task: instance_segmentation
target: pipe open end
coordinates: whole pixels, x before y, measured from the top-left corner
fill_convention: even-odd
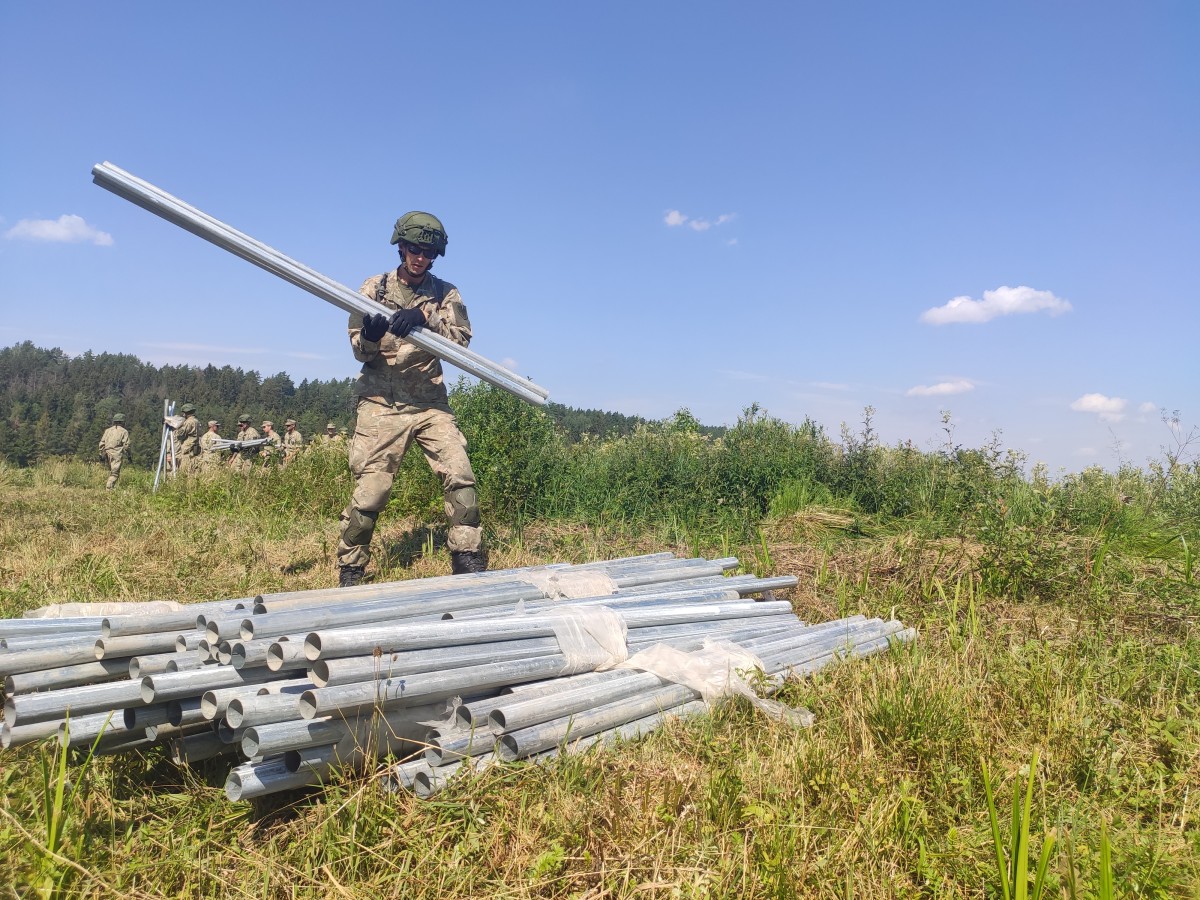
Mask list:
[[[312,663],[310,667],[310,680],[318,687],[324,687],[328,686],[330,676],[328,660],[319,660]]]
[[[518,744],[515,738],[511,735],[503,735],[497,743],[497,751],[500,757],[505,761],[513,761],[517,759],[519,750]]]
[[[266,664],[268,669],[273,672],[279,672],[285,663],[284,648],[280,642],[275,642],[268,648],[266,656]]]
[[[321,639],[319,634],[314,632],[305,637],[304,644],[304,654],[306,659],[310,661],[315,661],[319,660],[321,651]]]
[[[235,729],[240,728],[245,717],[245,713],[243,701],[239,699],[234,699],[229,704],[225,712],[225,721],[231,728]]]
[[[220,706],[215,692],[210,690],[204,693],[200,700],[200,710],[203,717],[208,720],[215,720],[220,710]]]
[[[255,728],[251,727],[246,729],[242,736],[241,743],[242,752],[248,758],[252,759],[259,756],[260,741]]]
[[[307,690],[301,696],[299,702],[299,710],[302,718],[307,719],[313,719],[318,715],[319,709],[319,702],[317,694],[312,690]]]

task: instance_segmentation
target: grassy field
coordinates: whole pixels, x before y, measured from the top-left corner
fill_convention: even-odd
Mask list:
[[[538,766],[517,763],[458,779],[430,802],[382,792],[373,778],[349,773],[321,792],[252,804],[225,800],[222,767],[179,770],[155,752],[102,758],[58,776],[51,748],[25,748],[0,756],[0,896],[280,898],[609,897],[1021,897],[1045,859],[1044,897],[1200,897],[1200,590],[1192,553],[1200,538],[1199,472],[1185,466],[1107,474],[1095,471],[1056,481],[1022,476],[993,450],[928,453],[872,445],[868,428],[841,446],[755,418],[716,443],[699,437],[685,419],[625,440],[565,448],[471,422],[493,568],[656,552],[738,556],[747,571],[800,577],[789,597],[800,617],[816,622],[853,613],[899,618],[921,632],[915,644],[834,668],[785,689],[782,698],[817,714],[813,728],[799,732],[767,721],[738,701],[635,742]],[[338,512],[350,489],[343,459],[311,453],[300,466],[241,479],[222,476],[150,494],[148,472],[128,471],[117,491],[105,493],[100,466],[68,461],[0,471],[0,614],[10,616],[51,601],[116,599],[203,600],[333,584]],[[437,493],[418,465],[411,469],[376,534],[378,577],[403,579],[448,573]],[[70,802],[55,803],[56,786],[66,783]]]

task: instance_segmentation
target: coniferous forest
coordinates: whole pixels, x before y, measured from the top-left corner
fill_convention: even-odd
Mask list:
[[[223,423],[222,435],[232,437],[239,414],[248,414],[255,425],[270,418],[280,430],[284,419],[293,418],[306,437],[321,433],[328,421],[349,429],[354,415],[353,377],[337,380],[303,380],[297,385],[285,371],[265,377],[256,371],[228,366],[151,365],[130,354],[86,353],[72,358],[58,348],[45,349],[26,341],[0,350],[0,460],[22,467],[55,456],[94,457],[99,439],[114,413],[122,412],[132,437],[132,462],[143,467],[153,465],[157,457],[164,399],[194,403],[201,423],[215,418]],[[629,434],[643,419],[610,412],[576,409],[552,403],[546,409],[570,441],[585,435],[606,436]]]

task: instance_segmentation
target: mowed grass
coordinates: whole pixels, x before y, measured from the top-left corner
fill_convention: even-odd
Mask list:
[[[1005,847],[1012,831],[1008,810],[1014,787],[1023,790],[1036,752],[1027,852],[1031,874],[1048,836],[1054,835],[1045,896],[1101,897],[1109,870],[1117,897],[1200,897],[1200,716],[1200,599],[1186,566],[1134,539],[1110,540],[1101,555],[1095,533],[1046,532],[938,536],[918,517],[885,519],[808,501],[777,506],[753,533],[696,531],[669,517],[586,524],[564,518],[501,524],[489,532],[493,568],[661,551],[739,556],[748,571],[798,575],[801,584],[788,595],[801,617],[815,622],[855,613],[901,619],[921,632],[915,643],[866,660],[848,661],[785,689],[782,698],[817,714],[814,727],[799,732],[766,720],[744,703],[731,702],[641,740],[540,765],[514,764],[458,778],[432,800],[382,792],[371,773],[346,773],[323,790],[250,804],[226,801],[220,764],[180,770],[155,752],[99,758],[67,770],[72,799],[57,813],[45,801],[55,782],[52,748],[25,748],[0,755],[0,896],[245,898],[644,897],[1003,897],[984,784],[985,763],[996,788]],[[271,472],[248,480],[225,477],[150,495],[148,472],[127,472],[118,490],[105,493],[100,466],[55,461],[30,470],[0,470],[0,614],[11,616],[49,602],[165,598],[193,601],[333,585],[338,512],[349,487],[332,464],[325,498]],[[406,514],[385,515],[376,538],[382,577],[421,577],[449,573],[437,504],[409,504]],[[1101,865],[1102,826],[1111,850],[1111,866]]]

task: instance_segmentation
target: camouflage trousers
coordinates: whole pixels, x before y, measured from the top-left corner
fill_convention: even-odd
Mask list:
[[[113,489],[117,483],[123,463],[124,455],[123,451],[113,450],[105,451],[110,471],[106,484],[106,489]]]
[[[238,451],[231,459],[229,464],[232,471],[243,474],[248,474],[255,468],[256,459],[252,451],[248,454],[242,451]]]
[[[349,454],[350,470],[355,479],[355,488],[350,501],[341,516],[341,534],[337,554],[338,565],[366,566],[370,558],[370,543],[379,513],[387,504],[395,475],[407,450],[414,441],[420,446],[430,467],[442,482],[446,513],[449,523],[447,543],[451,551],[481,551],[482,539],[474,476],[466,450],[467,445],[452,413],[444,409],[417,407],[395,407],[360,398],[357,410],[357,423]]]

